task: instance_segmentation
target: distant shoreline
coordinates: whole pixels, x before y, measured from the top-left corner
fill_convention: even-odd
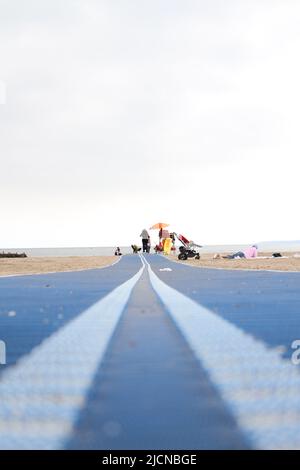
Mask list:
[[[104,256],[113,256],[116,246],[103,246],[101,247],[54,247],[34,248],[18,247],[0,248],[0,251],[4,251],[25,252],[28,257],[64,257],[81,256],[85,257]],[[273,252],[277,251],[284,252],[300,252],[300,241],[290,241],[286,242],[282,241],[274,242],[257,242],[254,239],[253,243],[257,243],[260,252]],[[204,245],[200,252],[204,254],[223,252],[234,252],[244,250],[249,244],[218,244],[214,245]],[[122,254],[128,254],[133,252],[130,246],[120,246]],[[154,236],[152,239],[152,253],[156,240]],[[140,247],[141,245],[139,238],[136,242]],[[201,244],[201,239],[194,240]]]

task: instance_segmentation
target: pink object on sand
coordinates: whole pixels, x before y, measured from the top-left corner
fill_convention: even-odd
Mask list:
[[[250,247],[245,250],[244,251],[245,256],[247,259],[252,258],[253,258],[257,257],[258,251],[256,247],[252,246],[253,247]]]

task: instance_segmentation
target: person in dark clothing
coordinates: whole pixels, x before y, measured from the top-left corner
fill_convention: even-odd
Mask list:
[[[150,237],[146,229],[143,229],[140,235],[141,239],[142,237],[143,253],[147,253],[148,251],[148,242]]]
[[[245,254],[241,251],[240,251],[238,252],[237,252],[231,255],[224,255],[223,258],[226,259],[244,258],[245,258]]]

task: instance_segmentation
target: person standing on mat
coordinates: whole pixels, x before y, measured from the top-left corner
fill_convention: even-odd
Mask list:
[[[148,250],[148,241],[150,237],[146,229],[143,229],[140,235],[141,239],[142,237],[143,253],[146,253]]]

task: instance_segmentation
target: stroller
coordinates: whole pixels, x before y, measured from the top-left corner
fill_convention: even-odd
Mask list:
[[[187,238],[182,235],[174,233],[177,239],[181,242],[182,246],[179,247],[179,252],[178,259],[181,260],[186,260],[190,258],[200,259],[200,255],[199,251],[196,251],[195,248],[202,248],[202,246],[194,243],[193,241],[189,241]]]

